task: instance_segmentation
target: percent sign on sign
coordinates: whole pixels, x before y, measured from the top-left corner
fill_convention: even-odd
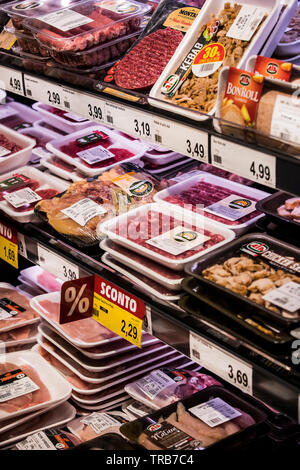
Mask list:
[[[93,308],[94,286],[94,276],[91,276],[65,282],[62,287],[61,294],[61,302],[60,319],[59,323],[62,324],[71,322],[85,318],[91,317]]]

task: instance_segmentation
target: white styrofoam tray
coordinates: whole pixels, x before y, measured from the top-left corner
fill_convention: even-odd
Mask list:
[[[40,319],[37,315],[37,317],[25,320],[21,322],[15,323],[10,326],[7,326],[3,328],[1,328],[1,320],[0,323],[0,333],[3,333],[11,330],[16,329],[23,326],[27,326],[33,324],[34,324],[40,321]],[[16,287],[8,283],[0,283],[0,288],[16,290]]]
[[[48,150],[68,163],[79,169],[84,175],[91,176],[95,176],[121,163],[133,161],[143,156],[147,147],[146,145],[136,140],[132,141],[115,132],[115,131],[103,126],[94,124],[94,125],[64,137],[63,137],[50,141],[46,146]],[[92,165],[86,166],[79,157],[72,157],[60,150],[60,147],[88,134],[92,133],[96,131],[100,131],[108,135],[112,142],[112,143],[107,149],[119,147],[127,150],[134,154],[133,156],[106,166],[95,168]],[[98,145],[101,145],[100,141]],[[83,146],[82,150],[84,150]]]
[[[69,133],[75,132],[95,124],[87,119],[83,121],[73,122],[66,119],[62,117],[50,112],[43,108],[43,103],[37,102],[32,105],[32,108],[38,112],[41,116],[41,117],[45,118],[48,123],[58,128],[63,130],[64,132]]]
[[[79,405],[81,408],[92,411],[98,411],[111,409],[111,407],[116,408],[121,405],[121,403],[128,400],[129,397],[125,392],[118,397],[101,402],[98,404],[91,405],[87,405],[79,401],[73,396],[72,395],[72,399],[74,403]]]
[[[185,265],[222,246],[235,238],[235,233],[226,227],[207,218],[198,215],[192,212],[185,210],[181,207],[165,204],[152,203],[134,209],[128,213],[119,215],[119,216],[104,222],[100,224],[99,230],[107,235],[113,241],[122,245],[174,270],[183,270]],[[135,215],[147,215],[149,211],[154,211],[162,214],[168,217],[173,217],[183,224],[188,224],[198,229],[204,229],[223,236],[224,240],[200,252],[198,252],[189,257],[176,259],[163,255],[152,250],[150,245],[146,248],[128,239],[124,236],[115,234],[116,225],[127,224],[128,218],[131,220]]]
[[[9,140],[17,144],[22,147],[21,150],[0,158],[0,173],[1,175],[14,169],[21,167],[25,165],[29,162],[31,156],[32,150],[36,143],[34,139],[30,138],[19,133],[5,126],[0,124],[0,134],[2,134]]]
[[[65,180],[69,180],[73,182],[74,182],[78,181],[84,178],[83,177],[78,176],[76,172],[76,168],[75,167],[73,172],[71,172],[59,167],[53,163],[53,155],[50,155],[50,156],[42,158],[40,162],[45,168],[49,169],[49,171],[53,174],[62,178]]]
[[[280,41],[284,33],[288,28],[291,20],[296,12],[297,8],[300,6],[300,2],[296,0],[282,0],[282,3],[286,5],[286,8],[283,14],[283,18],[278,23],[275,29],[272,34],[272,39],[278,44],[274,54],[279,57],[291,57],[299,54],[300,50],[300,38],[295,41],[287,43],[281,42]],[[264,55],[268,55],[264,51]],[[278,38],[280,38],[279,43]],[[280,24],[280,28],[278,27]]]
[[[64,191],[68,188],[69,184],[56,177],[46,174],[37,169],[30,166],[18,168],[18,173],[20,173],[39,182],[40,186],[36,191],[47,189],[52,189],[57,190],[59,194]],[[5,199],[0,202],[0,209],[15,220],[22,223],[28,223],[34,219],[34,208],[23,212],[19,212],[14,209]],[[1,176],[1,180],[5,180],[12,176],[17,172],[11,171]]]
[[[41,268],[42,267],[35,265],[37,266],[32,266],[21,271],[20,270],[20,274],[22,278],[22,282],[27,281],[30,285],[31,283],[33,287],[46,292],[51,292],[54,290],[49,290],[49,286],[42,284],[39,275],[43,274],[44,272],[50,276],[53,276],[50,274],[45,272],[45,270]],[[55,278],[55,282],[57,282],[57,291],[63,284],[65,282],[58,278]]]
[[[159,174],[182,166],[186,163],[190,163],[190,158],[188,157],[184,158],[181,159],[181,160],[165,165],[167,166],[163,166],[153,169],[147,169],[146,167],[147,172],[154,175],[157,174]]]
[[[109,241],[106,237],[100,244],[100,248],[104,251],[112,255],[116,259],[125,265],[133,269],[138,270],[138,272],[157,282],[162,284],[172,291],[177,291],[181,290],[181,283],[184,278],[177,279],[173,279],[165,277],[157,271],[155,271],[144,265],[138,262],[137,260],[130,257],[131,253],[128,250],[128,256],[126,256],[122,253],[120,253],[112,248],[114,247],[109,246]]]
[[[72,388],[69,383],[52,367],[38,354],[29,349],[28,351],[22,351],[9,353],[5,355],[5,362],[10,363],[17,367],[21,368],[24,365],[31,366],[39,376],[41,380],[47,388],[50,394],[50,399],[42,403],[10,413],[0,409],[0,421],[11,418],[23,415],[29,412],[33,412],[43,408],[47,407],[64,400],[65,402],[71,395]]]
[[[0,336],[0,354],[1,352],[2,348],[8,348],[16,346],[20,346],[23,345],[36,343],[38,334],[37,329],[36,330],[33,335],[23,339],[15,340],[10,340],[2,341],[1,338],[1,333]],[[1,429],[0,432],[1,434]]]
[[[202,26],[211,21],[213,15],[218,16],[219,12],[224,8],[225,0],[207,0],[198,15],[181,42],[172,58],[169,62],[151,90],[150,93],[149,103],[154,106],[199,121],[210,119],[215,111],[215,106],[208,114],[192,111],[187,108],[175,105],[168,101],[161,92],[161,88],[167,77],[175,71],[182,60],[199,37]],[[268,13],[267,17],[259,30],[252,39],[242,58],[237,65],[237,68],[243,69],[249,57],[260,52],[273,28],[276,24],[281,10],[280,0],[263,0],[263,4],[261,0],[238,0],[237,5],[250,5],[264,7]],[[277,43],[273,44],[273,51]]]
[[[201,181],[205,182],[224,188],[231,190],[233,194],[237,193],[244,197],[252,199],[253,198],[258,201],[265,198],[271,194],[248,186],[245,186],[236,182],[230,181],[224,178],[207,173],[202,173],[170,187],[155,194],[154,199],[157,203],[164,204],[174,205],[164,200],[167,196],[178,195],[184,191],[188,190]],[[218,221],[215,222],[229,228],[239,235],[248,230],[250,226],[255,224],[265,214],[261,214],[256,217],[248,221],[241,224],[233,225],[228,224]]]

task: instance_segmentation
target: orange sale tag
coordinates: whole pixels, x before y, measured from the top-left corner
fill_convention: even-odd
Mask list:
[[[196,56],[193,62],[192,67],[192,71],[195,76],[200,77],[205,77],[210,75],[216,72],[222,65],[226,55],[226,50],[224,46],[220,43],[212,43],[205,46]]]

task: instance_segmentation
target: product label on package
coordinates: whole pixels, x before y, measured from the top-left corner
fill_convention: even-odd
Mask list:
[[[251,5],[243,5],[237,17],[231,27],[227,33],[227,37],[228,37],[244,41],[250,41],[263,19],[267,14],[267,10],[262,7]]]
[[[11,152],[11,151],[6,148],[2,146],[0,146],[0,157],[4,157],[12,153]]]
[[[222,65],[226,55],[226,49],[222,44],[218,43],[212,43],[207,45],[198,53],[193,62],[192,69],[193,74],[197,77],[201,78],[209,76],[217,71]]]
[[[178,30],[182,32],[187,32],[190,27],[193,23],[197,16],[200,10],[198,8],[190,7],[185,7],[174,10],[168,17],[164,22],[163,26],[172,28],[173,29]]]
[[[17,174],[16,174],[5,180],[0,182],[0,189],[1,191],[10,190],[14,189],[19,186],[30,182],[30,178],[26,177],[28,176]]]
[[[151,441],[163,449],[186,450],[201,450],[203,447],[202,442],[193,438],[173,425],[166,421],[162,421],[164,422],[151,424],[143,431]]]
[[[262,56],[257,56],[254,70],[255,74],[260,74],[266,77],[276,79],[282,80],[288,82],[290,81],[291,74],[292,72],[293,64],[288,62],[284,62],[280,60],[272,58],[272,59]]]
[[[163,390],[168,387],[175,384],[174,380],[162,371],[158,370],[152,372],[148,375],[141,379],[136,382],[136,384],[144,394],[152,400]]]
[[[33,392],[39,390],[39,386],[32,381],[21,369],[19,369],[0,375],[0,402],[5,402],[10,400]]]
[[[215,214],[229,220],[235,221],[255,211],[256,201],[246,198],[241,198],[240,196],[233,194],[203,209],[210,213]]]
[[[271,134],[282,139],[293,142],[300,143],[300,122],[299,118],[300,110],[300,99],[294,96],[277,95],[274,107],[272,116],[271,129]]]
[[[144,197],[149,195],[153,190],[153,182],[145,180],[141,180],[135,177],[137,173],[133,172],[130,172],[113,179],[112,182],[119,187],[129,195],[136,197]]]
[[[26,1],[20,2],[14,5],[13,5],[12,9],[18,11],[24,11],[30,9],[34,9],[40,6],[41,4],[41,2],[37,1],[28,0]]]
[[[99,131],[100,132],[93,132],[84,136],[80,137],[81,138],[76,139],[76,143],[81,146],[83,147],[94,143],[108,139],[108,135],[103,132]]]
[[[18,314],[26,311],[26,309],[7,298],[1,298],[0,301],[0,321],[3,320],[10,318],[17,315]]]
[[[300,284],[292,281],[285,284],[280,287],[269,292],[263,296],[263,299],[289,312],[293,313],[300,309]]]
[[[98,163],[106,160],[115,157],[115,155],[107,149],[102,146],[97,146],[77,153],[78,158],[79,157],[90,165]]]
[[[206,402],[193,407],[188,410],[190,412],[198,418],[209,426],[212,427],[218,426],[235,418],[236,418],[242,415],[239,411],[232,407],[220,398],[214,398]]]
[[[96,434],[100,434],[101,433],[105,430],[113,426],[119,426],[121,425],[123,421],[121,419],[119,420],[105,413],[99,413],[95,412],[79,421],[91,427]]]
[[[42,198],[30,188],[27,187],[11,193],[7,194],[3,196],[6,201],[10,203],[13,207],[17,208],[37,202],[41,200]]]
[[[84,227],[88,221],[97,216],[103,215],[108,212],[101,206],[94,201],[88,198],[85,198],[75,203],[71,206],[60,211],[73,220],[78,224]]]
[[[126,0],[104,0],[104,2],[101,2],[101,8],[112,11],[116,13],[121,15],[124,14],[132,14],[140,10],[138,5]]]
[[[181,254],[189,250],[193,250],[194,249],[205,242],[211,238],[200,233],[194,231],[183,226],[178,226],[163,234],[153,238],[147,241],[147,243],[160,249],[176,256]]]
[[[85,16],[73,10],[65,9],[66,10],[61,10],[50,13],[37,18],[41,21],[47,23],[55,28],[65,32],[79,27],[94,21],[93,19]]]
[[[65,433],[59,430],[53,429],[48,429],[50,430],[40,431],[28,437],[24,440],[16,444],[17,450],[63,450],[71,448],[75,446]]]

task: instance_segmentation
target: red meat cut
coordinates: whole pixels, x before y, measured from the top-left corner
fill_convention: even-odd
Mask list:
[[[140,40],[120,62],[116,68],[115,77],[115,81],[117,85],[123,88],[134,90],[145,89],[152,87],[163,71],[183,38],[183,34],[170,28],[160,29],[152,33]]]

